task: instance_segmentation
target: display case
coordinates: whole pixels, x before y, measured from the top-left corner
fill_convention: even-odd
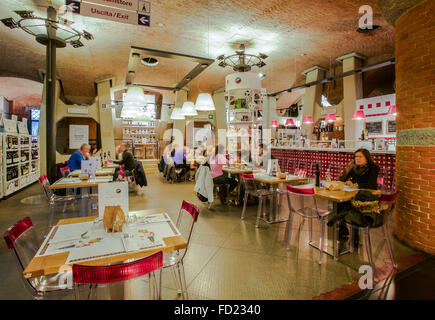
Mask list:
[[[123,131],[123,141],[131,145],[132,150],[134,150],[134,154],[137,159],[155,159],[156,155],[157,148],[156,135],[157,120],[149,121],[145,121],[123,120],[122,133]]]
[[[40,172],[39,151],[39,137],[26,134],[12,133],[2,133],[2,140],[3,147],[2,158],[2,196],[7,196],[33,183],[38,180]]]

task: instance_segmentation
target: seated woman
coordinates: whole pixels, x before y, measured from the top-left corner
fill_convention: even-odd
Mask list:
[[[368,189],[377,190],[377,180],[380,169],[379,166],[374,163],[368,150],[364,149],[358,149],[354,154],[354,159],[345,170],[339,180],[345,182],[346,185],[361,189]],[[344,222],[341,222],[339,230],[339,237],[342,239],[347,237],[349,233]],[[337,208],[338,216],[350,205],[350,201],[348,202],[338,203]],[[359,241],[358,233],[354,233],[354,241],[356,247]]]
[[[354,154],[354,160],[350,164],[345,170],[343,174],[338,180],[345,182],[346,185],[352,186],[356,186],[360,189],[370,189],[377,190],[377,180],[380,169],[373,161],[369,151],[365,149],[358,149]]]
[[[215,147],[215,153],[210,156],[210,172],[213,179],[213,183],[217,185],[223,186],[220,191],[220,199],[223,204],[226,202],[227,190],[229,184],[229,194],[236,188],[238,183],[235,179],[231,178],[221,170],[224,165],[228,165],[228,161],[224,155],[224,148],[221,144]]]

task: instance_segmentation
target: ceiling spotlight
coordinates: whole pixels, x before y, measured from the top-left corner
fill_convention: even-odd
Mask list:
[[[17,28],[18,26],[18,24],[11,18],[4,18],[6,19],[2,19],[1,21],[3,24],[11,29]]]
[[[208,67],[208,64],[206,63],[204,63],[200,65],[202,66],[200,67],[204,68]]]
[[[75,48],[79,48],[84,46],[84,44],[79,40],[74,40],[76,41],[71,41],[70,44]]]
[[[221,61],[218,65],[218,66],[223,67],[223,68],[227,66],[227,64],[223,61]]]
[[[33,15],[33,11],[29,11],[23,10],[21,11],[13,11],[17,14],[22,18],[32,18],[36,16]]]
[[[262,73],[258,73],[258,77],[262,80],[266,77],[266,74]]]
[[[263,61],[261,61],[256,64],[259,68],[260,68],[266,65]]]
[[[259,53],[259,57],[262,59],[267,59],[268,57],[268,55],[261,53]]]
[[[84,30],[83,31],[83,37],[87,40],[92,40],[94,39],[93,35],[88,32]]]

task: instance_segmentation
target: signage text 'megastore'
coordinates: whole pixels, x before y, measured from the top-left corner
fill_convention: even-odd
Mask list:
[[[112,12],[105,10],[100,10],[96,8],[91,8],[91,13],[94,14],[111,17],[128,20],[129,16],[128,14],[119,12]]]

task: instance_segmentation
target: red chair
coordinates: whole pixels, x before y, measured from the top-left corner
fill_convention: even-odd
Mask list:
[[[178,293],[182,295],[184,299],[188,299],[187,286],[185,277],[184,266],[183,261],[189,247],[189,245],[186,249],[178,250],[164,255],[163,268],[170,268],[174,277],[174,279],[178,288]],[[190,202],[183,200],[183,201],[177,220],[176,225],[178,229],[183,236],[189,244],[194,226],[197,221],[200,212],[198,208]]]
[[[386,241],[393,267],[397,269],[397,263],[394,256],[393,249],[390,236],[390,232],[388,224],[388,221],[394,208],[395,202],[398,196],[399,192],[397,191],[393,193],[388,193],[382,194],[379,200],[380,206],[381,206],[382,220],[369,227],[348,223],[347,224],[350,228],[350,237],[352,240],[354,230],[358,232],[361,231],[364,235],[364,241],[365,247],[369,262],[372,267],[374,276],[376,279],[376,270],[373,258],[372,251],[370,235],[370,230],[382,227],[384,239]],[[353,252],[354,250],[354,244],[351,240],[350,245],[350,251]]]
[[[66,167],[60,168],[60,172],[62,176],[63,177],[67,177],[71,172],[69,167],[67,165]]]
[[[262,189],[258,188],[257,184],[254,178],[253,174],[241,174],[241,178],[243,182],[245,190],[243,208],[242,212],[241,219],[245,218],[248,196],[250,195],[259,199],[258,211],[257,212],[256,228],[260,227],[259,226],[260,220],[263,209],[263,199],[273,195],[272,191],[266,189]]]
[[[162,268],[163,259],[162,258],[162,252],[160,251],[145,258],[122,264],[106,266],[90,266],[73,264],[72,272],[76,300],[80,300],[80,285],[90,285],[88,290],[87,299],[97,299],[97,289],[99,285],[104,285],[103,287],[110,291],[110,285],[113,284],[126,281],[148,275],[149,283],[149,289],[150,299],[158,299],[160,295],[161,285],[161,274],[158,286],[154,272]]]
[[[4,234],[4,239],[9,250],[13,250],[15,255],[18,268],[21,277],[24,270],[36,254],[41,244],[42,243],[37,235],[32,223],[30,217],[26,217],[8,229]],[[52,276],[42,276],[34,278],[29,278],[24,280],[26,289],[30,292],[35,299],[44,299],[47,293],[51,293],[60,291],[65,292],[66,287],[61,281],[61,276],[66,274],[64,273],[59,273]]]
[[[292,225],[294,214],[298,214],[302,217],[302,221],[299,227],[299,236],[306,218],[310,221],[309,228],[309,240],[312,244],[312,220],[316,219],[320,220],[321,228],[319,243],[319,248],[323,248],[326,230],[327,217],[332,213],[329,211],[318,208],[317,201],[315,194],[314,188],[298,188],[287,185],[287,195],[289,211],[289,217],[286,228],[287,242],[287,249],[290,248]],[[319,250],[318,264],[322,264],[322,258],[323,250]],[[299,208],[295,209],[298,201]]]

